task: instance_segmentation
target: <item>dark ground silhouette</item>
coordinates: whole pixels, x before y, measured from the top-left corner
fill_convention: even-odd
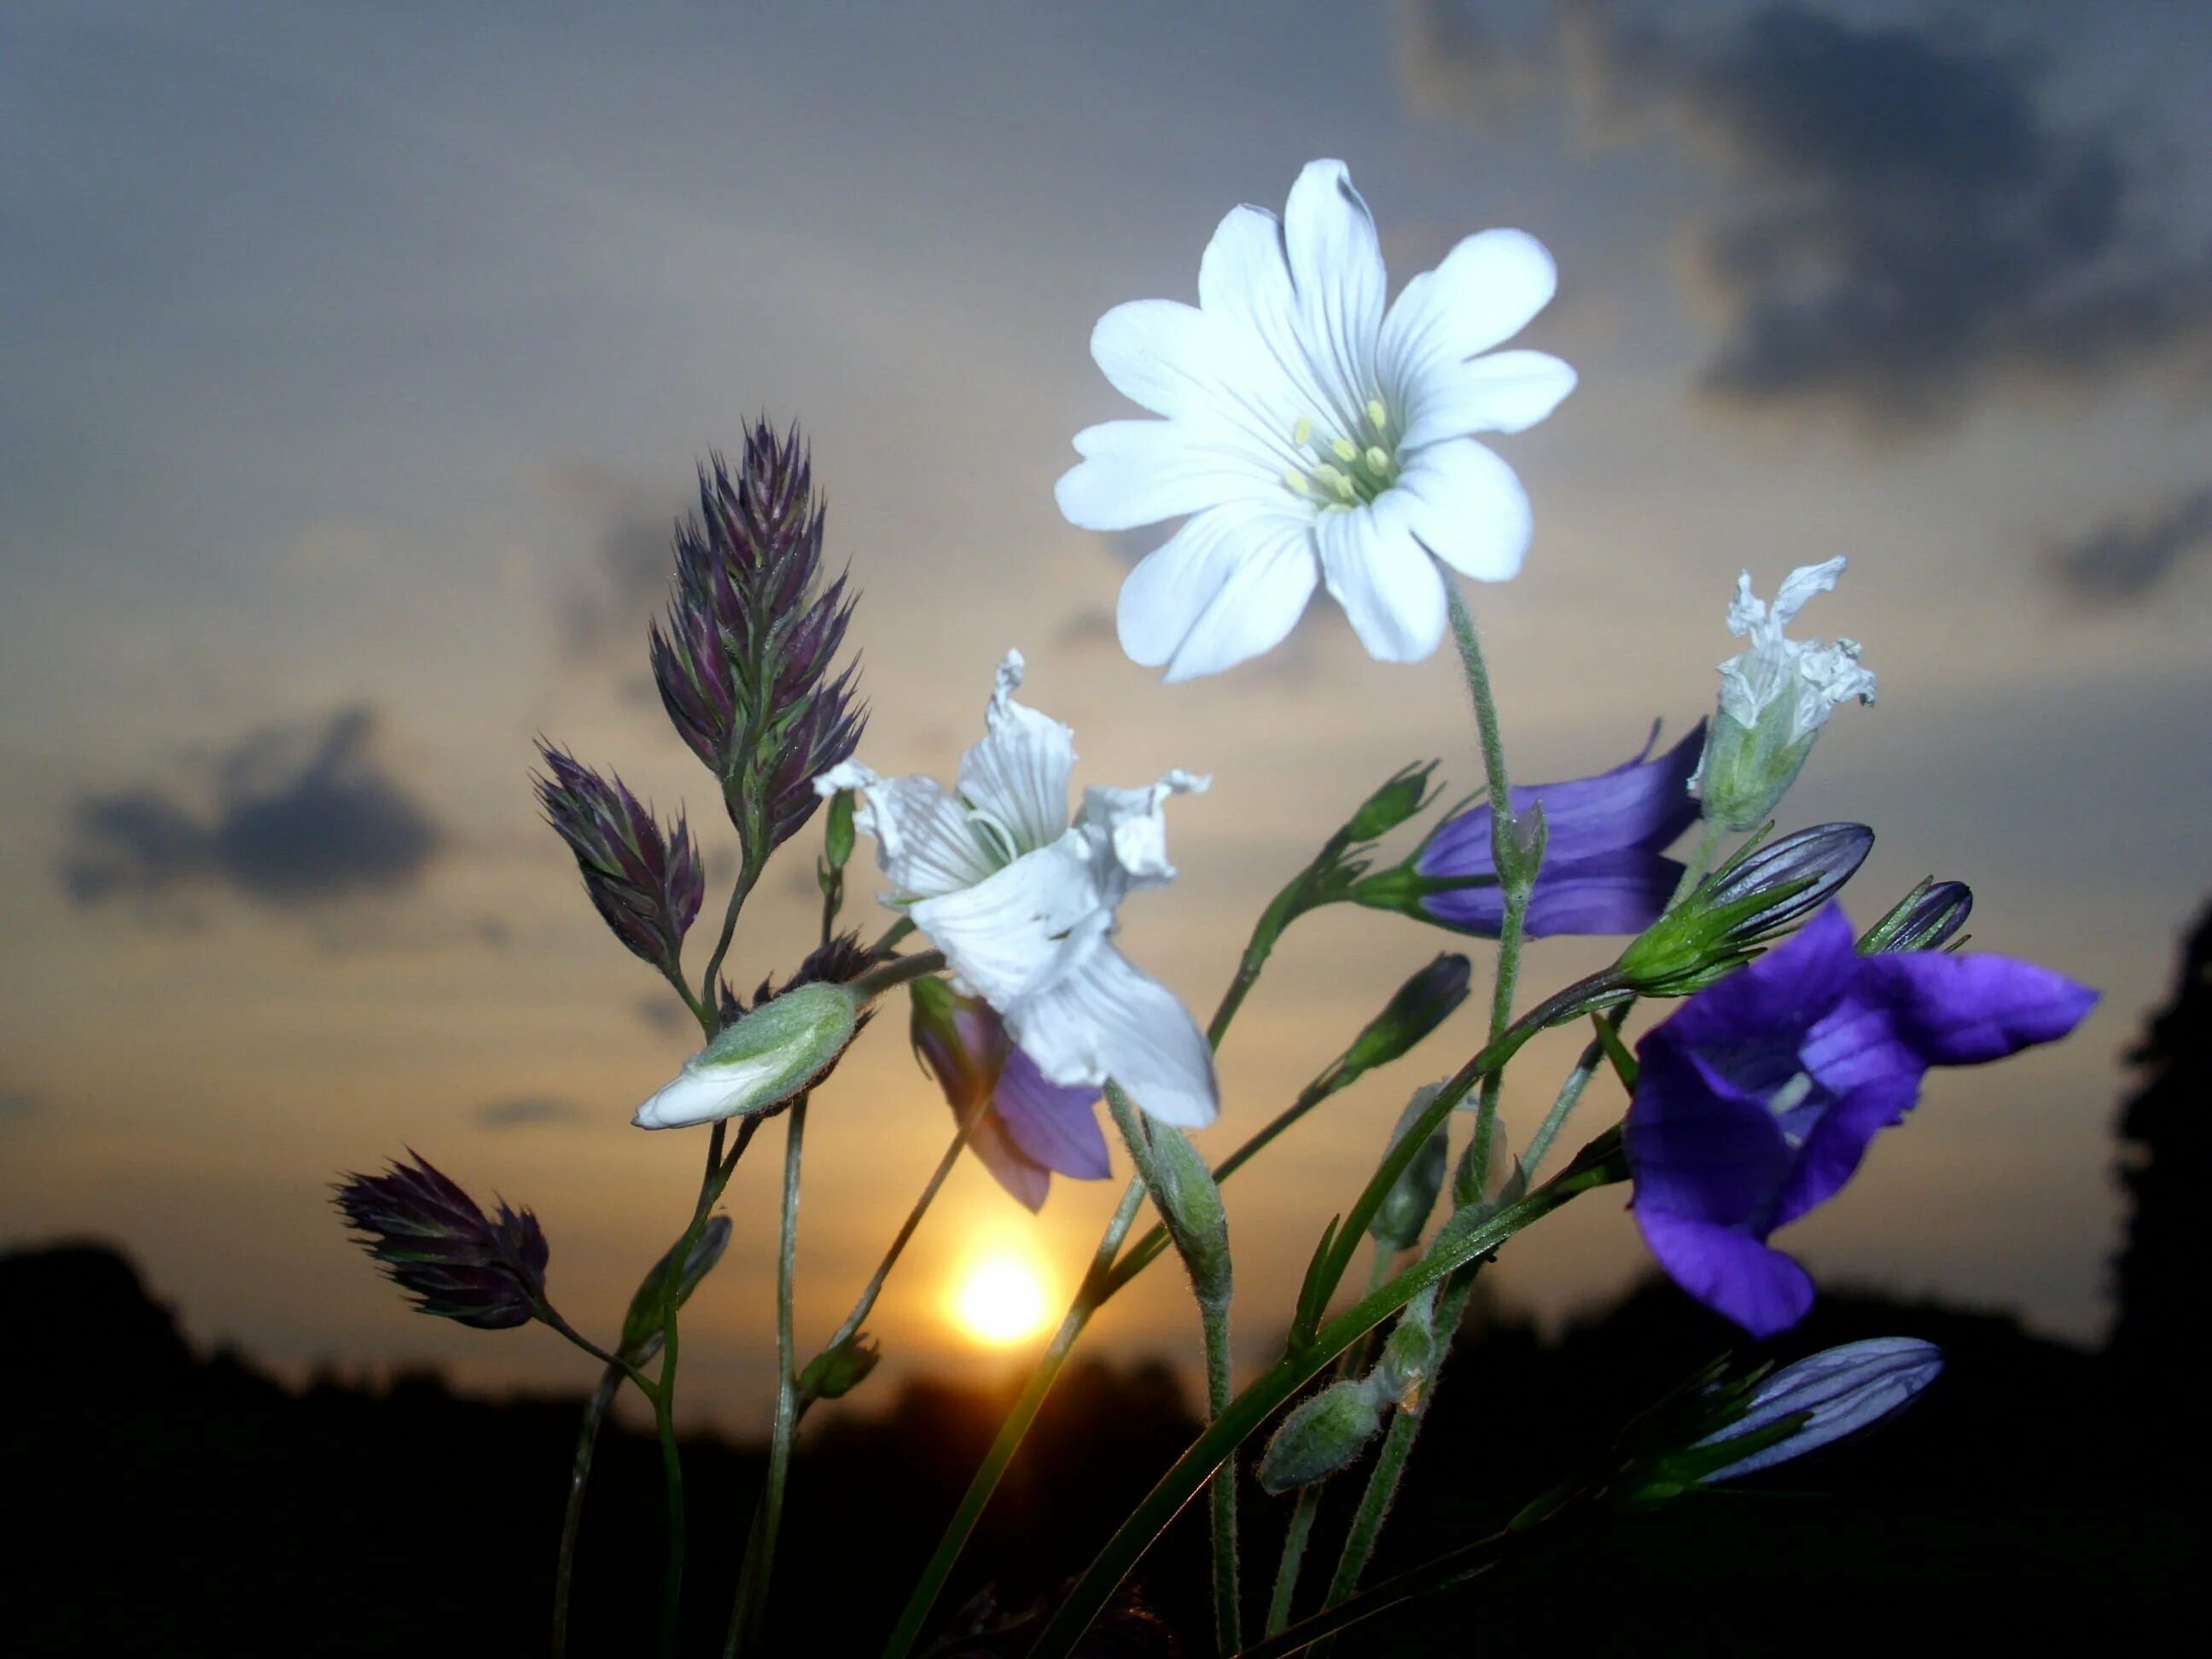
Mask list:
[[[2131,1213],[2112,1350],[2096,1355],[2028,1335],[2010,1316],[1832,1291],[1773,1353],[1782,1359],[1862,1335],[1915,1334],[1945,1349],[1947,1374],[1906,1415],[1860,1442],[1650,1516],[1592,1524],[1468,1587],[1363,1626],[1339,1645],[1344,1656],[1527,1652],[1735,1654],[2057,1648],[2091,1629],[2100,1644],[2188,1626],[2205,1556],[2203,1368],[2194,1361],[2207,1297],[2195,1263],[2212,1092],[2212,912],[2192,936],[2175,998],[2133,1058],[2142,1080],[2119,1121]],[[0,1322],[15,1362],[0,1370],[0,1481],[14,1539],[0,1553],[0,1651],[10,1655],[535,1655],[544,1651],[554,1549],[581,1397],[491,1401],[457,1396],[433,1376],[402,1377],[380,1391],[325,1382],[290,1393],[235,1353],[195,1354],[122,1256],[82,1244],[0,1256]],[[1668,1285],[1652,1282],[1550,1341],[1478,1296],[1370,1578],[1484,1533],[1594,1455],[1625,1419],[1738,1339]],[[873,1654],[994,1431],[1006,1397],[925,1381],[908,1383],[880,1415],[826,1415],[800,1448],[784,1534],[772,1652]],[[989,1587],[1004,1608],[1051,1596],[1196,1431],[1175,1375],[1157,1363],[1117,1367],[1073,1365],[974,1540],[945,1609]],[[659,1455],[650,1437],[611,1431],[602,1443],[580,1551],[571,1651],[581,1659],[652,1651],[661,1547]],[[716,1653],[761,1456],[703,1439],[686,1447],[693,1545],[688,1651]],[[1167,1631],[1207,1632],[1203,1517],[1188,1510],[1139,1569],[1139,1594]],[[1287,1503],[1246,1488],[1245,1551],[1255,1608],[1265,1597]],[[1324,1583],[1355,1472],[1316,1531],[1307,1577]],[[1146,1638],[1115,1652],[1202,1652]]]

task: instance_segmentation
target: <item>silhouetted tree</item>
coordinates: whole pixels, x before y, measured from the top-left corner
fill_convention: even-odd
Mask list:
[[[2124,1149],[2119,1176],[2131,1201],[2124,1245],[2115,1263],[2118,1310],[2109,1342],[2110,1357],[2154,1432],[2202,1393],[2191,1363],[2212,1299],[2208,1297],[2202,1259],[2202,1213],[2212,1178],[2212,907],[2207,907],[2187,943],[2175,992],[2129,1057],[2144,1080],[2122,1108],[2118,1130]]]

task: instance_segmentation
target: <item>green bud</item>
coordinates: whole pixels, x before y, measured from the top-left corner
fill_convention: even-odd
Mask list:
[[[661,1128],[774,1112],[814,1083],[840,1056],[854,1036],[860,999],[847,986],[816,981],[791,988],[742,1015],[684,1065],[678,1076],[639,1107],[634,1121],[640,1127]]]
[[[1743,726],[1723,707],[1716,713],[1701,763],[1698,787],[1704,817],[1725,829],[1743,834],[1765,822],[1798,776],[1819,735],[1818,728],[1792,739],[1796,703],[1785,696],[1769,703],[1752,726]]]
[[[1547,845],[1549,829],[1541,799],[1532,802],[1525,811],[1509,816],[1492,814],[1492,858],[1503,888],[1509,894],[1532,890]]]
[[[1460,1007],[1468,994],[1473,966],[1466,956],[1443,952],[1403,983],[1381,1012],[1367,1024],[1339,1062],[1339,1069],[1352,1077],[1395,1061],[1427,1037]]]
[[[1937,884],[1931,878],[1922,880],[1899,903],[1872,926],[1857,943],[1861,954],[1887,954],[1936,950],[1950,944],[1972,910],[1972,892],[1965,884],[1953,880]]]
[[[1856,872],[1871,849],[1875,833],[1864,824],[1830,823],[1794,833],[1765,846],[1748,845],[1632,943],[1617,964],[1622,979],[1642,995],[1684,996],[1725,975],[1796,922],[1826,902]]]
[[[1493,1117],[1485,1168],[1478,1173],[1473,1166],[1478,1142],[1472,1138],[1463,1151],[1454,1173],[1453,1202],[1455,1213],[1472,1212],[1478,1220],[1485,1220],[1526,1194],[1527,1175],[1517,1157],[1510,1152],[1505,1126]]]
[[[1379,1403],[1368,1382],[1346,1380],[1336,1382],[1307,1399],[1291,1412],[1265,1449],[1257,1474],[1262,1487],[1272,1493],[1280,1493],[1326,1479],[1350,1465],[1382,1426]]]
[[[1217,1307],[1226,1304],[1231,1293],[1232,1276],[1225,1213],[1216,1182],[1197,1150],[1180,1130],[1156,1124],[1148,1132],[1152,1170],[1170,1232],[1190,1273],[1197,1297],[1201,1304]]]
[[[854,793],[850,790],[837,790],[832,797],[826,813],[824,856],[831,871],[841,871],[850,859],[855,846],[854,814]]]
[[[864,1331],[817,1355],[804,1369],[798,1382],[801,1394],[826,1400],[843,1397],[872,1373],[880,1360],[880,1348]]]
[[[642,1364],[659,1351],[665,1335],[664,1298],[676,1247],[672,1246],[654,1266],[634,1295],[624,1319],[619,1352],[623,1358]],[[715,1216],[707,1223],[688,1252],[676,1289],[676,1304],[680,1308],[722,1256],[731,1237],[732,1224],[726,1216]]]
[[[1397,1251],[1410,1249],[1419,1241],[1441,1188],[1449,1155],[1448,1132],[1441,1125],[1425,1141],[1379,1205],[1369,1225],[1369,1236],[1385,1249]],[[1389,1150],[1395,1150],[1438,1094],[1441,1085],[1427,1085],[1416,1091],[1401,1116],[1392,1135]]]
[[[1338,834],[1346,843],[1376,842],[1420,812],[1433,799],[1427,786],[1438,763],[1433,762],[1402,769],[1364,802]]]
[[[1370,1386],[1394,1401],[1400,1409],[1418,1412],[1435,1359],[1437,1343],[1433,1328],[1436,1286],[1431,1285],[1406,1306],[1383,1348],[1382,1358],[1370,1380]]]

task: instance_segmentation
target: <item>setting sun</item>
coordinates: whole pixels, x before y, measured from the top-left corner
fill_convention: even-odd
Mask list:
[[[1010,1251],[996,1250],[973,1258],[956,1279],[948,1303],[955,1322],[975,1340],[995,1346],[1017,1343],[1041,1331],[1049,1316],[1048,1287],[1042,1273],[1031,1260]]]

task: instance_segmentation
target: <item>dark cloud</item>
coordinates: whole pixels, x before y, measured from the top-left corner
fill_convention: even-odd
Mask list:
[[[651,994],[641,998],[633,1006],[637,1017],[649,1029],[662,1035],[672,1035],[695,1025],[694,1017],[683,1003],[667,994]]]
[[[2160,586],[2185,558],[2212,552],[2212,486],[2182,495],[2142,516],[2111,520],[2072,540],[2055,544],[2047,550],[2047,566],[2062,589],[2076,599],[2096,605],[2118,605],[2142,599]]]
[[[120,896],[161,900],[202,887],[225,888],[283,908],[352,895],[399,890],[416,880],[435,855],[442,836],[423,807],[380,768],[373,753],[374,714],[356,706],[322,722],[251,733],[217,758],[208,782],[212,805],[198,805],[164,788],[140,787],[85,798],[75,807],[70,848],[60,872],[67,891],[82,904]]]
[[[643,661],[648,623],[666,603],[672,569],[673,520],[635,503],[613,511],[595,541],[592,562],[565,597],[562,623],[571,648],[596,655],[633,654]]]
[[[2089,387],[2154,368],[2201,381],[2212,373],[2212,249],[2177,250],[2167,237],[2147,168],[2119,123],[2067,124],[2053,115],[2044,76],[2033,58],[1954,32],[1850,21],[1849,15],[1777,5],[1702,31],[1683,26],[1680,9],[1567,0],[1557,8],[1549,64],[1599,122],[1615,131],[1671,129],[1728,177],[1731,206],[1695,229],[1698,271],[1718,305],[1724,334],[1701,376],[1708,392],[1741,405],[1829,405],[1883,430],[1955,418],[1977,396],[2008,386]],[[1475,84],[1497,81],[1496,46],[1471,36]],[[1431,51],[1453,37],[1430,28]]]
[[[586,1114],[574,1103],[552,1098],[531,1097],[491,1102],[477,1108],[472,1115],[480,1127],[502,1129],[567,1124],[582,1121]]]

